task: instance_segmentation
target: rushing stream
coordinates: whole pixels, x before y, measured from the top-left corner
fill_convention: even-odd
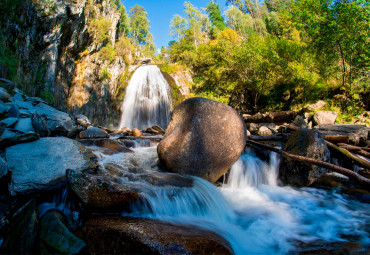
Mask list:
[[[239,160],[234,164],[228,177],[228,181],[218,188],[210,183],[198,177],[185,177],[193,179],[193,187],[165,186],[155,186],[143,180],[135,180],[144,187],[140,195],[147,201],[133,206],[133,212],[128,216],[153,218],[177,223],[193,225],[211,230],[221,235],[230,242],[236,254],[284,254],[295,250],[298,242],[308,243],[323,240],[328,242],[341,241],[361,242],[365,247],[370,245],[369,231],[370,215],[369,205],[354,201],[340,195],[333,191],[328,191],[311,188],[298,189],[277,186],[277,172],[279,161],[275,154],[271,155],[270,164],[266,164],[252,154],[242,154]],[[156,147],[151,147],[139,147],[134,149],[135,154],[125,154],[105,155],[97,152],[102,167],[113,163],[120,166],[123,172],[133,168],[142,173],[149,174],[158,173]],[[122,183],[133,181],[122,176]]]
[[[145,129],[154,125],[158,125],[165,129],[169,123],[170,119],[170,110],[171,102],[170,89],[168,84],[158,67],[154,65],[143,65],[134,72],[131,78],[125,93],[125,97],[122,106],[122,115],[121,117],[120,128],[125,127],[131,128]]]

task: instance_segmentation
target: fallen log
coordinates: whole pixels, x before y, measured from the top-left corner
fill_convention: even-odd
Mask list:
[[[331,148],[348,158],[352,160],[359,165],[365,168],[370,169],[370,161],[365,160],[352,154],[352,153],[347,150],[343,148],[341,148],[328,141],[326,141],[326,144]]]
[[[339,143],[338,146],[342,147],[348,150],[355,150],[353,151],[360,150],[369,151],[370,153],[370,148],[357,146],[351,145],[344,143]]]
[[[280,134],[275,134],[273,135],[266,136],[250,135],[248,138],[248,139],[256,141],[282,141],[286,140],[287,136],[288,135]]]
[[[280,112],[270,112],[262,114],[260,113],[250,116],[243,115],[244,121],[247,123],[282,123],[289,122],[293,121],[296,116],[297,116],[297,112],[293,111],[282,111]]]
[[[348,143],[349,141],[349,137],[345,135],[324,135],[323,138],[327,141],[334,143]]]
[[[349,169],[338,166],[333,164],[310,158],[304,157],[305,156],[294,155],[273,147],[253,141],[254,140],[247,139],[247,143],[255,145],[260,147],[277,153],[283,156],[291,159],[321,166],[344,175],[362,184],[366,185],[370,185],[370,179],[360,175],[353,171]]]

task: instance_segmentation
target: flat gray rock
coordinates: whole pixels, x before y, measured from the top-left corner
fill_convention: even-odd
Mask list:
[[[34,127],[33,129],[31,118],[20,118],[14,128],[16,130],[25,133],[31,132],[35,132]]]
[[[95,156],[82,145],[76,141],[65,137],[46,137],[33,142],[15,145],[6,149],[6,160],[8,165],[8,169],[12,172],[12,179],[8,189],[12,195],[19,193],[24,194],[39,190],[48,190],[53,188],[65,178],[66,169],[84,170],[96,166]]]
[[[3,126],[7,128],[10,127],[12,127],[17,123],[18,119],[19,118],[10,117],[5,119],[1,121],[0,122],[0,126]]]

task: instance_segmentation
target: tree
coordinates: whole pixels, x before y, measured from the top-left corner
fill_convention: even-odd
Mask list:
[[[185,34],[187,23],[186,19],[177,14],[176,14],[171,21],[170,30],[171,30],[170,35],[172,36],[176,36],[178,40],[184,36]]]
[[[221,31],[225,29],[226,27],[226,23],[225,25],[224,19],[221,14],[220,6],[212,1],[208,3],[206,10],[208,12],[209,16],[210,19],[214,28],[216,28],[216,30],[220,30]],[[214,34],[214,32],[211,33]]]
[[[189,2],[185,2],[184,5],[185,9],[184,11],[186,15],[186,19],[188,24],[188,29],[191,33],[193,38],[194,45],[197,47],[202,40],[203,34],[205,32],[209,32],[210,24],[209,20],[208,15],[202,13],[199,9],[194,6]]]
[[[130,34],[134,41],[136,43],[140,45],[152,44],[152,36],[149,31],[150,27],[149,25],[150,23],[147,17],[147,13],[143,7],[136,4],[134,7],[130,8],[129,12],[130,14],[130,25],[131,29]]]
[[[363,70],[369,68],[370,50],[368,46],[370,42],[370,11],[369,2],[365,0],[348,0],[344,1],[330,0],[304,0],[297,1],[293,7],[292,20],[297,23],[298,27],[306,32],[314,49],[319,55],[323,53],[334,60],[339,59],[341,63],[342,75],[342,85],[345,86],[347,82],[351,83],[356,75]]]
[[[127,36],[130,31],[130,20],[128,15],[126,11],[126,9],[124,5],[120,5],[118,9],[119,13],[121,14],[119,22],[119,34],[125,36]]]

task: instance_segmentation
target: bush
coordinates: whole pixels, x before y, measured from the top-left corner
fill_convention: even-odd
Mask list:
[[[102,73],[100,77],[100,81],[109,80],[111,78],[111,74],[109,72],[107,67],[105,65],[102,70]]]
[[[100,58],[107,61],[112,62],[115,60],[116,56],[116,52],[112,45],[110,44],[108,44],[100,50],[99,55]]]

